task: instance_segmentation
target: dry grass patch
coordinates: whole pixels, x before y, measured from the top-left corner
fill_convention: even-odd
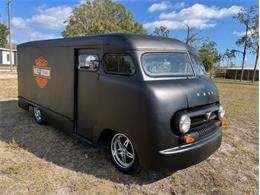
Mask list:
[[[18,92],[17,84],[17,80],[15,79],[0,79],[0,99],[2,100],[4,99],[17,98]]]

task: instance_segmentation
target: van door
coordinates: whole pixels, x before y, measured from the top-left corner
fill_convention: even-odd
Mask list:
[[[97,49],[78,49],[77,72],[77,96],[76,109],[77,107],[76,116],[76,128],[77,134],[86,138],[90,140],[92,139],[92,133],[95,126],[98,115],[98,111],[99,89],[99,83],[98,79],[99,75],[98,71],[99,69],[101,58],[101,50]]]

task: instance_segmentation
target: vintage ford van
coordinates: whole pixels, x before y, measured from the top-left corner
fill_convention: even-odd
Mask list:
[[[46,123],[51,124],[94,145],[105,140],[109,145],[112,161],[119,170],[128,173],[133,173],[138,171],[142,168],[154,170],[179,170],[195,164],[207,158],[220,147],[222,135],[221,127],[225,111],[220,103],[218,91],[215,85],[207,76],[199,60],[196,50],[180,41],[173,39],[150,36],[119,33],[110,34],[29,42],[18,45],[18,102],[20,107],[34,113],[35,120],[40,124]]]

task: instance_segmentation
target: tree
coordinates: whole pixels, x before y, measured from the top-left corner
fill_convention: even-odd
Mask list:
[[[188,25],[186,23],[185,25],[187,28],[187,32],[185,42],[186,44],[191,45],[195,43],[196,41],[200,41],[204,39],[202,37],[198,37],[198,36],[201,31],[199,31],[196,33],[192,33],[193,30],[195,30]]]
[[[162,26],[158,27],[155,27],[154,31],[152,32],[157,36],[159,36],[168,38],[169,37],[169,33],[170,31],[166,28],[168,27]]]
[[[201,47],[198,50],[201,61],[205,68],[207,72],[208,72],[212,73],[218,66],[218,64],[221,58],[221,56],[218,51],[216,46],[216,42],[207,40],[203,42]]]
[[[228,49],[227,49],[224,54],[223,54],[221,58],[223,59],[221,60],[226,60],[227,62],[227,67],[230,63],[232,67],[233,64],[232,61],[232,58],[233,60],[236,56],[237,52],[237,50],[231,49],[232,50]]]
[[[138,23],[134,20],[133,14],[129,11],[123,5],[119,3],[115,3],[110,0],[94,0],[92,1],[87,1],[86,3],[82,4],[78,7],[74,8],[70,17],[65,23],[67,24],[64,31],[62,32],[62,36],[66,37],[77,36],[82,36],[90,34],[98,34],[114,32],[126,32],[135,33],[146,34],[146,32],[142,25]]]
[[[0,46],[3,47],[7,44],[7,36],[9,32],[8,33],[8,29],[6,25],[0,23]]]
[[[242,81],[243,77],[243,73],[244,69],[245,60],[248,44],[250,36],[249,33],[251,31],[252,27],[252,19],[254,16],[256,12],[256,7],[250,6],[252,7],[241,9],[234,18],[238,20],[240,23],[241,24],[245,26],[245,34],[235,42],[239,46],[243,45],[244,49],[243,50],[242,65],[240,81]]]
[[[259,16],[258,14],[254,16],[252,20],[253,22],[253,26],[251,32],[252,35],[251,36],[249,47],[251,50],[251,52],[255,54],[255,59],[254,70],[252,80],[253,83],[255,81],[256,69],[258,63],[259,51]]]

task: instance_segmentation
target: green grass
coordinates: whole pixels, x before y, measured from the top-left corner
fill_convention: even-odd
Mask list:
[[[138,176],[130,176],[122,174],[115,169],[102,147],[94,148],[79,141],[50,126],[38,126],[28,113],[17,107],[17,81],[13,79],[0,79],[0,194],[44,194],[48,193],[69,194],[82,194],[86,193],[93,194],[170,194],[174,193],[181,194],[258,194],[258,124],[258,104],[258,83],[242,82],[231,80],[216,79],[215,81],[220,92],[221,103],[224,105],[228,119],[231,123],[229,127],[223,130],[223,139],[221,148],[208,159],[199,164],[177,172],[163,179],[159,179],[163,175],[144,171]]]

